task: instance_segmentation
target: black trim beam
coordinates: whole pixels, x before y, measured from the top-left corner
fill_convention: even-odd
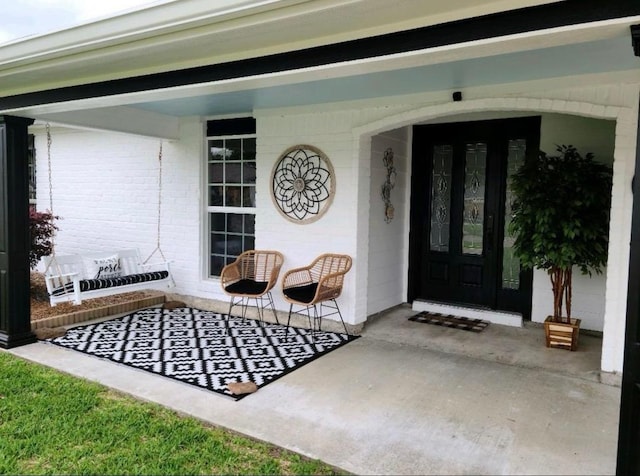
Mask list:
[[[634,51],[635,56],[639,56],[640,58],[640,25],[631,25],[630,28],[631,32],[632,44]]]
[[[216,136],[252,134],[256,134],[256,120],[252,117],[243,117],[241,118],[237,118],[214,120],[207,121],[207,137]]]
[[[630,0],[605,1],[600,0],[568,0],[503,12],[431,26],[272,55],[173,71],[34,92],[0,98],[0,110],[113,95],[161,89],[293,70],[425,49],[551,28],[640,15],[640,0]]]
[[[0,116],[0,347],[8,349],[36,341],[35,335],[31,332],[30,313],[30,279],[29,256],[30,244],[29,231],[28,166],[28,126],[33,123],[32,119],[7,116]]]

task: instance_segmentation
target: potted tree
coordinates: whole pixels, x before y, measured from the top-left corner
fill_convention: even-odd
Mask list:
[[[514,251],[523,268],[537,268],[546,270],[550,278],[553,294],[553,314],[544,321],[547,347],[561,347],[576,351],[581,320],[571,317],[572,295],[572,274],[574,266],[584,274],[601,273],[607,259],[612,176],[612,167],[595,161],[592,153],[581,156],[574,146],[557,146],[558,155],[550,156],[541,151],[538,159],[527,161],[512,178],[512,188],[515,196],[512,208],[513,213],[510,230],[515,236]]]

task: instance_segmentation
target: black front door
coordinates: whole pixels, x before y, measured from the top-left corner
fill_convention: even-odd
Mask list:
[[[509,178],[527,158],[535,159],[539,145],[540,117],[415,126],[413,140],[409,302],[419,298],[454,303],[473,305],[500,310],[520,312],[526,318],[530,318],[531,298],[531,272],[522,272],[512,250],[513,238],[508,232],[511,196]]]

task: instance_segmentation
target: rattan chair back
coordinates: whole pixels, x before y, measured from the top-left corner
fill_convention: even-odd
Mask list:
[[[294,287],[307,286],[313,284],[317,284],[315,295],[310,302],[304,303],[311,305],[339,297],[342,291],[344,279],[347,272],[351,269],[352,263],[352,259],[349,255],[339,254],[327,253],[319,256],[308,266],[290,270],[283,276],[283,290]],[[292,300],[285,295],[285,299],[291,303]]]
[[[270,291],[276,285],[284,257],[280,252],[271,250],[248,250],[239,255],[235,261],[224,267],[221,273],[221,285],[224,290],[230,285],[241,280],[247,280],[268,283],[263,293]]]

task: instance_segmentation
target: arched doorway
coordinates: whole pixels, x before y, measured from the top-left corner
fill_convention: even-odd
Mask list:
[[[531,312],[532,270],[522,270],[513,254],[514,238],[509,232],[511,194],[510,177],[526,159],[535,160],[540,142],[540,116],[532,117],[421,125],[413,126],[413,137],[408,300],[423,299],[455,304],[478,306],[496,310],[517,312],[529,319]]]

